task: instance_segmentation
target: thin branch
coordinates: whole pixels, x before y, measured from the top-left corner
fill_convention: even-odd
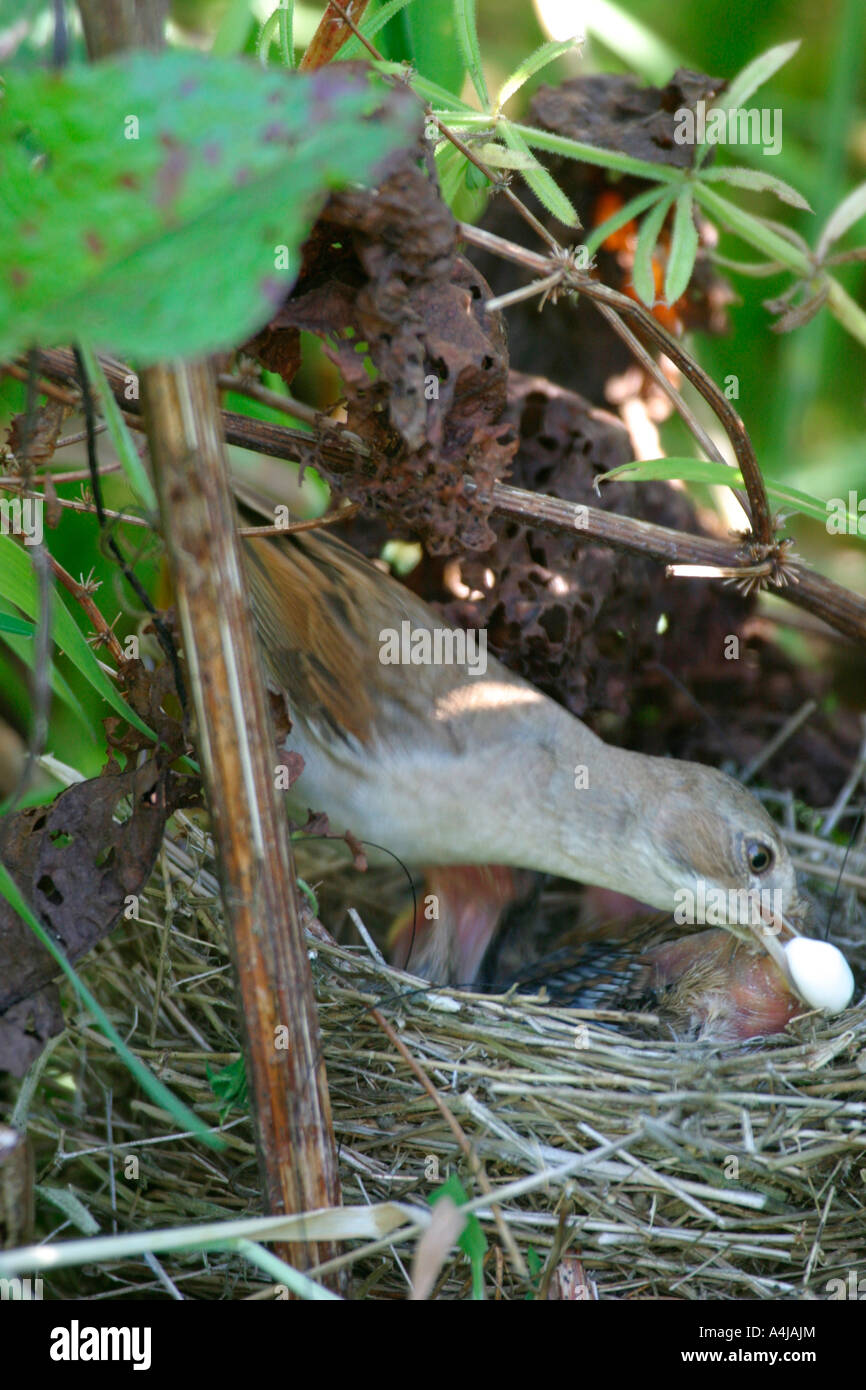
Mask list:
[[[750,552],[745,541],[724,541],[682,533],[650,523],[496,483],[487,499],[496,515],[511,516],[552,531],[568,530],[619,549],[672,564],[699,564],[748,573],[758,561],[765,564],[768,585],[788,600],[812,613],[833,628],[856,641],[866,642],[866,600],[788,557],[785,561],[785,574],[794,581],[786,586],[775,584],[773,561]],[[370,448],[334,421],[320,422],[326,433],[318,435],[227,411],[220,412],[226,442],[269,456],[297,461],[335,476],[371,471]],[[70,353],[60,348],[39,353],[40,370],[65,381],[74,370]],[[114,393],[121,394],[125,381],[123,366],[100,359]],[[134,415],[129,418],[133,428],[142,429],[142,420]],[[463,483],[467,493],[476,485],[469,478]]]
[[[751,441],[742,420],[714,381],[664,328],[644,306],[581,271],[567,254],[550,257],[531,252],[511,241],[465,223],[460,223],[461,236],[467,241],[489,252],[527,267],[540,276],[549,276],[559,267],[561,285],[583,294],[599,307],[606,306],[614,312],[634,321],[637,332],[665,353],[706,401],[724,428],[738,462],[749,499],[751,522],[756,541],[761,545],[772,546],[774,541],[773,521],[761,473]]]
[[[53,556],[50,556],[51,569],[55,577],[70,594],[87,616],[102,645],[107,647],[112,657],[119,665],[126,660],[122,647],[112,629],[91,597],[91,592],[86,583],[76,581]]]
[[[238,527],[238,534],[244,537],[275,536],[283,536],[325,528],[347,521],[357,515],[361,509],[360,504],[356,502],[317,518],[313,518],[286,526],[270,525]]]
[[[226,926],[238,990],[253,1122],[261,1170],[263,1199],[271,1211],[296,1213],[339,1204],[339,1177],[310,963],[301,924],[285,810],[274,779],[274,735],[249,613],[214,377],[209,362],[162,362],[141,372],[142,400],[162,526],[178,610],[197,723],[197,743],[218,859]],[[149,17],[163,5],[142,0],[78,0],[94,40],[88,44],[90,56],[141,46]],[[329,1246],[300,1240],[284,1252],[290,1262],[304,1266],[332,1253]],[[162,47],[163,29],[160,22],[152,47]]]
[[[54,446],[55,452],[75,444],[87,440],[87,429],[69,435],[58,438]],[[75,473],[65,475],[52,475],[52,479],[56,482],[77,480]],[[102,474],[120,469],[120,463],[108,465],[101,465],[99,470]],[[101,435],[107,428],[106,421],[99,421],[96,426],[96,433]],[[78,475],[83,478],[90,475],[82,473]]]
[[[157,638],[172,671],[176,693],[182,708],[184,725],[188,724],[189,712],[186,685],[173,635],[159,614],[150,597],[122,552],[115,536],[106,525],[108,518],[103,504],[102,487],[98,464],[96,442],[96,417],[94,401],[83,357],[79,347],[74,347],[73,352],[79,384],[81,389],[87,440],[87,452],[91,484],[99,526],[109,550],[117,562],[127,582],[150,615]]]
[[[220,373],[217,377],[217,384],[220,389],[244,395],[274,409],[304,421],[316,427],[321,419],[322,412],[304,402],[266,387],[256,381],[226,373]]]
[[[108,519],[153,530],[152,522],[143,517],[116,511],[102,507],[101,516]],[[43,501],[48,501],[46,494],[31,488],[24,487],[19,479],[0,478],[0,488],[14,492],[19,495]],[[51,504],[69,510],[99,515],[99,510],[95,504],[76,499],[67,499],[51,497]]]
[[[80,408],[81,403],[79,393],[62,389],[51,382],[40,378],[37,383],[37,389],[39,393],[73,408]],[[26,383],[28,379],[26,367],[22,367],[18,362],[7,361],[2,364],[2,373],[8,375],[21,382]]]

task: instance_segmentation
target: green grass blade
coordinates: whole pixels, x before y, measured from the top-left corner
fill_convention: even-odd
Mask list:
[[[32,638],[35,632],[35,625],[31,622],[19,618],[13,614],[0,612],[0,633],[9,634]]]
[[[52,611],[52,638],[97,693],[101,695],[114,710],[141,732],[153,738],[153,733],[127,704],[108,678],[59,595],[55,595]],[[29,561],[24,550],[11,537],[0,534],[0,593],[31,618],[36,618],[39,606],[36,584]]]
[[[591,5],[579,7],[585,14],[586,33],[623,62],[628,70],[636,72],[648,83],[663,86],[677,67],[691,66],[682,53],[665,43],[654,30],[637,19],[631,11],[635,7],[630,2],[627,8],[608,0],[594,0]]]
[[[86,368],[91,388],[99,397],[102,414],[120,463],[135,497],[152,517],[158,516],[158,503],[153,485],[135,446],[131,433],[124,420],[98,359],[90,346],[82,341],[79,346]]]
[[[734,186],[758,192],[770,192],[787,204],[800,210],[811,212],[812,208],[806,199],[791,185],[777,177],[762,171],[738,166],[720,166],[700,171],[700,178],[709,182],[718,181],[725,182]]]
[[[31,639],[36,625],[17,617],[11,604],[0,598],[0,631],[7,646],[25,666],[32,667],[33,648]],[[54,663],[52,663],[50,678],[53,691],[63,703],[68,706],[79,720],[86,731],[91,741],[95,743],[95,738],[85,711],[70,685]],[[13,628],[12,623],[21,625]]]

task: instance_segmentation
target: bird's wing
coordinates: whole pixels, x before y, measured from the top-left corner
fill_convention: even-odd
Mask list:
[[[490,657],[485,678],[471,675],[464,664],[435,663],[407,668],[381,660],[385,632],[399,632],[406,621],[414,632],[443,630],[442,619],[419,598],[335,537],[323,530],[297,533],[285,538],[247,538],[244,546],[254,614],[270,683],[286,694],[291,717],[323,723],[340,738],[352,737],[364,744],[380,742],[404,744],[423,723],[429,736],[456,752],[471,739],[475,717],[484,715],[490,728],[490,710],[500,701],[504,710],[540,696]]]

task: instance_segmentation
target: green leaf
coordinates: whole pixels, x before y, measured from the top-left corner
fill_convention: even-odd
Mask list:
[[[408,52],[414,69],[422,76],[433,78],[446,88],[459,92],[463,84],[466,69],[456,35],[453,0],[424,0],[403,10],[402,19]]]
[[[440,184],[440,190],[444,202],[451,207],[464,182],[466,171],[470,166],[465,156],[454,145],[446,144],[436,153],[435,161]]]
[[[597,482],[614,481],[626,481],[639,482],[657,480],[677,480],[705,484],[719,484],[725,486],[742,487],[742,479],[738,469],[719,462],[683,457],[662,458],[629,462],[618,466],[598,476]]]
[[[237,344],[265,322],[296,278],[300,245],[329,188],[365,178],[387,152],[408,140],[417,127],[417,111],[404,94],[384,89],[379,79],[334,64],[313,75],[261,69],[254,63],[171,51],[131,56],[55,73],[9,71],[0,112],[0,155],[5,195],[0,207],[3,268],[0,278],[0,357],[14,355],[36,340],[47,345],[82,339],[146,363],[172,356],[192,356]]]
[[[237,54],[243,51],[252,23],[250,0],[229,0],[212,43],[211,51],[214,56],[225,57]]]
[[[357,27],[369,41],[398,14],[410,4],[413,0],[389,0],[383,6]],[[368,51],[355,35],[350,35],[338,51],[338,56],[345,59],[368,56]]]
[[[383,76],[395,77],[402,81],[407,82],[413,91],[436,107],[451,111],[456,110],[464,112],[467,117],[483,124],[489,124],[490,116],[483,115],[467,103],[462,102],[460,97],[423,75],[412,72],[405,63],[386,60],[376,60],[371,62],[372,69]]]
[[[535,156],[528,150],[509,149],[500,144],[493,142],[487,142],[473,147],[473,153],[486,164],[494,168],[505,168],[523,171],[528,170],[537,170],[541,168]]]
[[[465,1224],[457,1243],[470,1262],[472,1271],[473,1293],[473,1300],[483,1300],[483,1260],[488,1248],[483,1229],[474,1213],[469,1213],[466,1218]],[[445,1181],[429,1198],[429,1204],[433,1206],[444,1197],[449,1197],[459,1209],[467,1203],[467,1194],[455,1173]]]
[[[707,182],[720,181],[739,187],[760,192],[770,192],[786,203],[798,209],[811,212],[812,208],[804,197],[794,188],[782,179],[761,171],[738,166],[732,167],[715,167],[700,171],[699,177]]]
[[[727,90],[719,98],[717,108],[725,112],[742,109],[754,92],[791,58],[800,46],[800,41],[796,40],[770,49],[747,65],[731,82]],[[705,139],[696,151],[694,166],[697,171],[707,158],[711,147]]]
[[[656,184],[682,184],[686,178],[684,171],[670,166],[645,160],[613,150],[595,146],[523,124],[515,122],[511,125],[525,140],[530,147],[540,149],[582,162],[600,166],[618,172],[632,174]]]
[[[692,275],[699,244],[698,233],[693,214],[693,197],[690,189],[686,189],[676,198],[671,242],[665,278],[665,298],[668,305],[673,305],[685,291]]]
[[[796,40],[773,48],[758,57],[749,64],[733,79],[728,88],[718,99],[718,109],[725,112],[742,108],[756,90],[790,59],[800,46],[800,41]],[[696,151],[694,166],[698,171],[710,152],[711,147],[705,139]]]
[[[546,169],[534,161],[534,167],[526,167],[521,170],[522,177],[545,207],[564,225],[576,228],[581,226],[580,219],[575,208]],[[506,145],[511,149],[529,159],[534,159],[528,146],[522,135],[512,123],[501,117],[497,124],[497,129]]]
[[[599,476],[596,482],[615,481],[640,482],[658,480],[677,480],[696,484],[715,485],[739,489],[744,488],[744,481],[738,469],[719,462],[689,458],[668,457],[660,459],[633,461],[614,468]],[[764,477],[764,483],[768,496],[784,508],[807,516],[826,524],[829,516],[829,503],[815,496],[791,487],[785,483]],[[863,521],[862,515],[846,510],[844,516],[850,534],[858,535],[858,523]]]
[[[94,653],[59,596],[55,594],[52,606],[52,638],[61,651],[65,653],[97,693],[101,695],[117,713],[139,730],[152,738],[153,733],[125,702],[100,666]],[[37,586],[26,551],[10,537],[0,534],[0,594],[11,601],[16,607],[35,619],[39,608]]]
[[[304,878],[298,875],[296,880],[299,890],[303,893],[309,904],[314,914],[318,917],[319,911],[319,906],[317,897],[314,891]]]
[[[526,1262],[530,1277],[531,1287],[524,1296],[525,1300],[533,1300],[536,1296],[544,1266],[544,1262],[534,1248],[530,1245],[526,1252]]]
[[[25,665],[32,668],[33,656],[32,635],[36,626],[19,618],[10,604],[0,597],[0,627],[5,643]],[[50,676],[52,689],[59,699],[71,709],[86,730],[91,742],[96,742],[90,722],[73,689],[52,661]],[[26,629],[27,635],[18,635],[17,630],[10,625],[14,622]]]
[[[248,1087],[244,1059],[242,1054],[218,1071],[212,1071],[207,1062],[205,1067],[207,1078],[215,1097],[221,1102],[220,1118],[223,1123],[232,1108],[247,1112],[249,1108]]]
[[[482,108],[486,111],[490,109],[490,100],[483,68],[477,31],[475,0],[454,0],[454,10],[456,33],[465,64]]]
[[[593,257],[607,238],[652,206],[660,195],[658,186],[654,186],[649,189],[627,201],[617,212],[593,229],[586,238],[584,244],[589,257]]]
[[[178,1125],[189,1130],[214,1149],[222,1149],[225,1143],[204,1124],[160,1082],[128,1047],[109,1020],[100,1005],[80,978],[61,948],[48,933],[32,910],[5,866],[0,862],[0,893],[31,929],[70,981],[73,987],[129,1070],[155,1104],[167,1110]]]
[[[99,1224],[75,1193],[71,1190],[36,1183],[34,1187],[35,1193],[55,1207],[80,1231],[87,1236],[93,1236],[101,1230]]]
[[[278,7],[281,56],[286,67],[292,69],[296,68],[294,50],[294,0],[285,0]]]
[[[544,67],[558,58],[580,46],[580,41],[573,37],[564,40],[548,42],[542,45],[520,64],[504,83],[497,96],[496,109],[500,110],[513,95],[524,85],[527,80]]]
[[[267,67],[269,61],[270,49],[274,36],[280,28],[281,7],[272,12],[270,16],[263,22],[256,41],[256,55],[263,66]]]
[[[30,638],[34,635],[35,625],[31,622],[21,619],[14,615],[0,612],[0,633],[9,633]]]
[[[661,193],[656,204],[645,216],[640,225],[635,252],[633,271],[634,287],[641,301],[650,308],[654,305],[656,298],[656,291],[653,267],[653,252],[669,210],[677,195],[675,190],[667,189]]]
[[[698,181],[693,185],[695,200],[717,221],[726,226],[750,245],[773,259],[778,261],[803,279],[810,279],[814,273],[814,267],[808,256],[759,217],[739,207],[702,181]]]
[[[94,352],[86,343],[82,342],[80,348],[92,391],[99,397],[103,416],[119,460],[132,490],[141,505],[154,517],[158,515],[158,504],[155,492],[149,476],[139,455],[130,431],[124,420],[109,384]]]
[[[866,183],[862,183],[848,194],[829,217],[818,242],[817,255],[822,259],[831,245],[845,234],[866,212]]]
[[[733,79],[728,88],[719,98],[718,105],[725,110],[741,108],[759,88],[763,85],[795,55],[801,45],[801,40],[796,40],[774,46],[753,60]]]
[[[271,45],[276,34],[278,36],[281,60],[285,67],[291,70],[296,68],[294,44],[294,0],[284,0],[271,14],[261,27],[256,43],[256,55],[264,67],[268,65]]]

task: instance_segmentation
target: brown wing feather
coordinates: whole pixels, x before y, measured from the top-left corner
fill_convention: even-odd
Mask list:
[[[248,576],[256,624],[269,680],[287,696],[290,713],[300,712],[326,720],[339,735],[351,734],[365,743],[370,736],[374,713],[369,693],[372,686],[364,670],[371,657],[356,622],[347,621],[345,593],[340,564],[328,563],[328,555],[311,538],[281,541],[259,538],[245,542]]]
[[[497,729],[504,740],[513,741],[514,726],[529,699],[536,706],[543,698],[489,657],[484,681],[458,663],[436,662],[419,668],[380,661],[384,630],[397,630],[406,619],[413,631],[441,628],[442,618],[422,600],[325,529],[277,538],[248,538],[244,544],[249,586],[269,684],[287,697],[289,715],[308,724],[315,739],[329,742],[329,733],[342,740],[409,750],[417,739],[417,730],[423,726],[432,746],[450,757],[474,745],[479,735],[490,741]]]

